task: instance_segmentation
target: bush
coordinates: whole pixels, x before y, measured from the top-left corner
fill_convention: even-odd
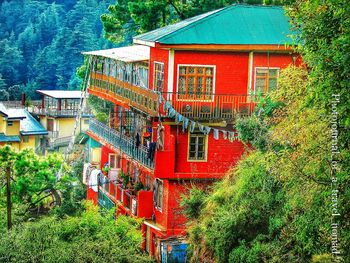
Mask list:
[[[119,216],[116,221],[111,219],[111,212],[104,216],[99,213],[97,208],[88,203],[87,210],[79,217],[70,217],[63,219],[59,219],[55,217],[45,217],[37,221],[24,223],[25,224],[15,226],[11,231],[3,233],[0,238],[0,262],[19,262],[24,263],[29,262],[44,263],[57,262],[79,262],[83,263],[88,262],[151,262],[150,258],[140,251],[140,247],[142,240],[142,236],[139,228],[141,223],[129,217]]]

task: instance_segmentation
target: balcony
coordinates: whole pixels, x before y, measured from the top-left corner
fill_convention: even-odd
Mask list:
[[[197,120],[220,121],[224,120],[230,122],[234,120],[238,117],[250,116],[254,111],[258,96],[252,95],[210,94],[191,94],[169,93],[163,93],[163,99],[175,109],[180,114],[190,119]],[[129,107],[132,107],[146,113],[151,116],[158,116],[160,111],[164,117],[166,113],[162,111],[164,107],[160,107],[159,94],[151,90],[131,85],[131,84],[100,74],[92,73],[92,83],[89,89],[89,93],[119,104],[124,104]]]
[[[228,121],[232,121],[239,117],[247,116],[251,115],[254,111],[257,100],[257,96],[247,95],[237,95],[205,94],[191,94],[169,93],[164,93],[163,96],[166,100],[168,104],[172,106],[176,111],[185,117],[196,120],[213,120],[218,121],[223,120]]]
[[[71,117],[69,118],[75,117],[78,115],[79,109],[77,108],[67,109],[47,108],[42,108],[42,106],[37,104],[38,105],[34,105],[28,109],[30,113],[38,115],[43,115],[51,117]],[[93,115],[92,114],[91,109],[86,108],[82,113],[83,118],[84,117],[88,117]]]
[[[106,125],[93,119],[90,119],[89,124],[89,132],[93,133],[104,141],[120,151],[126,154],[131,158],[136,160],[141,164],[151,169],[155,168],[154,167],[154,163],[152,159],[148,157],[148,152],[147,148],[141,145],[138,147],[135,146],[135,141],[131,138],[126,136],[115,130],[110,128]]]
[[[149,89],[140,87],[118,79],[98,73],[93,72],[91,75],[91,84],[89,88],[89,93],[93,95],[97,96],[118,104],[124,104],[129,107],[137,109],[151,116],[158,116],[159,103],[158,94]]]

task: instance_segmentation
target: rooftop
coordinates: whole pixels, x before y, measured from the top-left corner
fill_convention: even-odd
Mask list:
[[[103,50],[87,52],[83,52],[84,55],[92,55],[104,57],[125,62],[133,62],[144,61],[149,60],[150,56],[150,49],[148,46],[136,45],[132,45],[134,46],[130,46]]]
[[[2,103],[0,103],[0,111],[8,120],[19,119],[20,121],[20,133],[23,135],[44,135],[48,134],[47,130],[42,126],[40,122],[35,119],[26,109],[20,108],[8,108]],[[3,135],[3,141],[15,140],[17,139],[10,136]]]
[[[134,43],[150,45],[151,46],[156,43],[165,44],[218,44],[245,45],[249,44],[254,45],[283,45],[291,42],[290,36],[292,33],[288,19],[284,12],[283,8],[275,6],[262,6],[252,5],[236,4],[227,7],[196,16],[140,35],[134,37]]]
[[[47,135],[48,133],[46,129],[41,125],[41,123],[36,120],[27,110],[23,109],[17,109],[17,111],[22,111],[26,118],[20,121],[20,131],[22,135]]]
[[[16,111],[18,110],[13,108],[8,108],[2,103],[0,103],[0,113],[6,117],[10,120],[20,120],[26,118],[26,115],[23,114],[23,112]]]
[[[19,136],[8,136],[2,133],[0,133],[0,142],[20,142],[20,140]]]
[[[82,92],[78,90],[37,90],[36,92],[42,95],[50,97],[57,99],[80,99],[82,96]]]

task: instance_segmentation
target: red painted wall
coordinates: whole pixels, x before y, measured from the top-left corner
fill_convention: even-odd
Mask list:
[[[164,89],[165,93],[167,91],[168,75],[168,65],[169,51],[167,50],[151,47],[150,50],[149,70],[149,88],[153,90],[154,67],[154,62],[160,62],[164,63]]]
[[[103,145],[102,144],[101,153],[101,170],[104,166],[106,162],[107,164],[109,161],[109,154],[116,153],[107,147]]]
[[[214,140],[212,131],[208,134],[208,156],[206,162],[195,162],[187,161],[188,153],[188,132],[182,133],[182,128],[180,125],[178,131],[175,125],[172,130],[173,134],[179,134],[176,138],[175,163],[175,173],[187,173],[189,178],[190,178],[197,173],[203,173],[207,174],[207,179],[211,174],[220,173],[224,173],[234,166],[241,157],[244,151],[244,146],[240,141],[229,142],[228,140],[224,140],[220,132],[220,140]]]
[[[193,64],[214,65],[216,66],[215,87],[215,94],[237,94],[239,95],[247,93],[248,60],[248,53],[230,52],[206,52],[184,51],[175,51],[174,87],[174,91],[177,91],[178,67],[179,64]]]
[[[293,56],[297,57],[296,58],[295,64],[298,66],[301,62],[295,54],[277,53],[254,53],[253,56],[253,62],[252,83],[252,88],[254,91],[255,81],[255,75],[256,67],[266,67],[279,68],[280,70],[285,68],[289,65],[293,64]]]

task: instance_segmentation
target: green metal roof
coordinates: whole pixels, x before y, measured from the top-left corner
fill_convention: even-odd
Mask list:
[[[8,136],[2,133],[0,133],[0,142],[20,142],[20,140],[19,136]]]
[[[245,44],[263,45],[269,44],[281,45],[292,42],[288,35],[292,35],[288,18],[285,14],[283,8],[274,6],[259,6],[236,4],[225,8],[213,11],[194,17],[184,20],[175,24],[160,28],[134,37],[134,43],[151,42],[158,42],[162,44],[230,44],[234,45]]]
[[[20,133],[23,135],[47,135],[48,133],[48,131],[42,126],[40,122],[35,119],[26,109],[16,109],[18,112],[19,115],[20,113],[26,116],[26,118],[20,121]]]

